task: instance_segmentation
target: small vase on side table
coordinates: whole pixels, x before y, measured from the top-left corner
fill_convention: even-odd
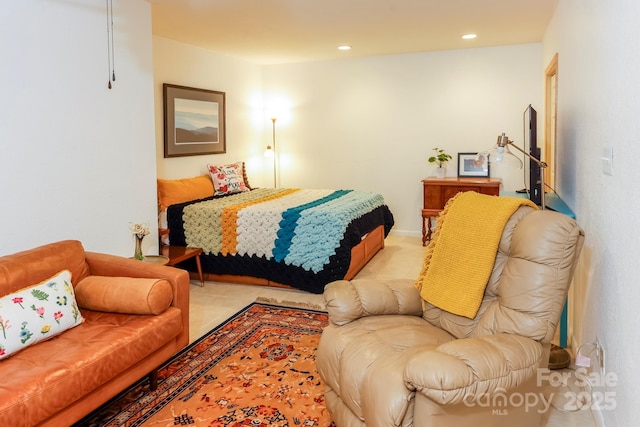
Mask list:
[[[141,236],[134,234],[135,242],[135,249],[133,258],[137,260],[145,261],[145,257],[142,251],[142,242],[145,236]]]

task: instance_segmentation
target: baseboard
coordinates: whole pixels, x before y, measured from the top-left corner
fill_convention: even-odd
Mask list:
[[[400,237],[416,237],[421,238],[421,232],[417,231],[407,230],[394,230],[392,229],[389,234],[392,235]]]

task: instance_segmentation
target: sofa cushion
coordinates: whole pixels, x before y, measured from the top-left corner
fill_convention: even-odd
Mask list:
[[[65,269],[70,271],[73,281],[73,285],[90,274],[89,267],[85,258],[85,252],[81,242],[74,240],[66,240],[45,245],[13,254],[0,257],[0,297],[34,284],[39,283]]]
[[[0,425],[26,426],[38,424],[75,402],[106,382],[111,380],[164,346],[171,344],[183,328],[181,310],[171,307],[159,315],[132,315],[81,310],[85,320],[82,324],[50,340],[28,348],[0,363],[0,376],[2,383],[0,390]]]
[[[99,276],[88,276],[76,285],[76,295],[78,303],[82,308],[98,311],[131,314],[150,314],[157,315],[162,313],[170,306],[173,296],[173,290],[169,282],[164,279]]]
[[[324,329],[317,350],[317,364],[320,375],[325,382],[327,393],[334,392],[341,397],[350,411],[361,420],[378,420],[378,425],[393,426],[401,425],[401,421],[412,399],[412,393],[403,380],[406,361],[416,349],[433,348],[442,343],[450,341],[454,338],[444,331],[434,327],[420,317],[408,315],[384,315],[364,317],[339,327],[332,323]]]
[[[54,337],[69,329],[82,323],[83,319],[78,308],[71,283],[71,272],[65,270],[40,283],[6,295],[0,298],[0,359],[4,359],[17,352],[37,343]]]

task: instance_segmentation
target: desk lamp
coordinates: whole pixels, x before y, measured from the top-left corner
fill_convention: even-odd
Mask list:
[[[541,208],[544,210],[546,206],[545,201],[544,169],[548,166],[546,162],[541,161],[514,144],[503,132],[498,138],[496,144],[488,150],[479,153],[477,157],[484,157],[492,158],[494,162],[499,163],[507,161],[513,161],[517,160],[519,168],[522,169],[523,163],[521,159],[510,151],[509,146],[513,147],[525,155],[535,163],[536,163],[541,170],[540,178],[542,190],[541,193]],[[549,369],[561,369],[570,365],[571,357],[567,350],[556,345],[552,345],[549,360]]]
[[[511,146],[527,156],[530,159],[540,167],[541,171],[540,177],[542,190],[541,199],[541,208],[545,210],[545,194],[544,169],[548,166],[547,163],[540,160],[525,151],[513,143],[503,132],[497,139],[497,141],[495,145],[489,149],[478,154],[478,158],[483,156],[493,160],[495,163],[500,163],[512,158],[517,160],[519,168],[522,169],[523,163],[521,159],[511,152],[508,146]],[[504,156],[510,156],[506,158],[506,160]]]

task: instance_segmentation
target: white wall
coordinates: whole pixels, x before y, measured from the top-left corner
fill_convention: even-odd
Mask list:
[[[131,256],[134,248],[128,222],[148,221],[155,225],[156,213],[152,70],[150,5],[142,0],[115,2],[114,29],[116,81],[112,90],[107,89],[108,65],[105,3],[101,0],[75,1],[38,0],[24,1],[4,1],[0,10],[0,59],[0,78],[3,98],[0,111],[0,255],[63,239],[80,239],[87,249]],[[156,239],[148,238],[144,243],[152,245]]]
[[[167,179],[194,176],[205,172],[206,164],[246,160],[251,184],[257,186],[272,186],[272,163],[263,157],[265,146],[271,142],[271,111],[276,110],[277,121],[276,136],[280,165],[278,185],[284,187],[328,188],[353,188],[382,192],[396,218],[395,232],[418,236],[421,228],[422,179],[433,174],[433,167],[426,162],[435,146],[446,148],[454,157],[448,168],[448,175],[456,176],[458,152],[481,151],[491,146],[501,131],[522,145],[522,112],[529,103],[542,110],[542,45],[538,44],[308,63],[260,66],[160,37],[154,37],[154,81],[158,176]],[[227,154],[163,159],[162,82],[225,91],[227,98]],[[492,176],[505,178],[505,189],[512,190],[524,187],[521,170],[494,169]]]
[[[455,158],[447,167],[447,176],[457,176],[457,152],[477,152],[491,147],[500,133],[505,132],[521,146],[523,139],[522,113],[530,103],[542,112],[543,87],[542,44],[529,44],[517,46],[461,50],[308,63],[264,66],[265,105],[273,98],[283,100],[289,108],[282,113],[286,118],[278,127],[278,142],[282,160],[280,184],[284,187],[354,188],[381,192],[397,220],[393,232],[418,235],[421,228],[422,179],[433,174],[433,166],[426,162],[434,147],[444,148]],[[505,189],[512,191],[524,187],[522,170],[493,169],[492,176],[504,178]]]
[[[617,375],[619,380],[615,387],[608,387],[603,391],[615,393],[616,410],[605,410],[599,413],[609,426],[637,426],[637,401],[640,394],[640,370],[636,361],[640,334],[637,324],[640,289],[638,282],[637,258],[640,253],[640,240],[637,236],[640,225],[640,191],[637,186],[640,176],[637,160],[640,156],[640,119],[640,50],[637,45],[640,34],[640,3],[622,0],[601,1],[595,0],[561,0],[544,39],[544,59],[547,64],[556,52],[559,56],[558,89],[558,138],[560,165],[560,191],[567,202],[573,207],[580,225],[586,230],[586,241],[582,259],[574,281],[574,317],[576,324],[574,347],[599,339],[605,347],[606,370]],[[613,176],[603,175],[601,165],[602,148],[613,148]]]
[[[271,185],[267,173],[270,163],[263,156],[266,144],[265,126],[271,123],[266,121],[263,112],[261,66],[165,38],[153,36],[153,45],[156,143],[158,177],[165,179],[185,178],[207,173],[206,164],[222,164],[242,160],[246,162],[249,181],[252,186],[266,186]],[[226,104],[226,153],[222,154],[164,158],[163,83],[225,92]]]

